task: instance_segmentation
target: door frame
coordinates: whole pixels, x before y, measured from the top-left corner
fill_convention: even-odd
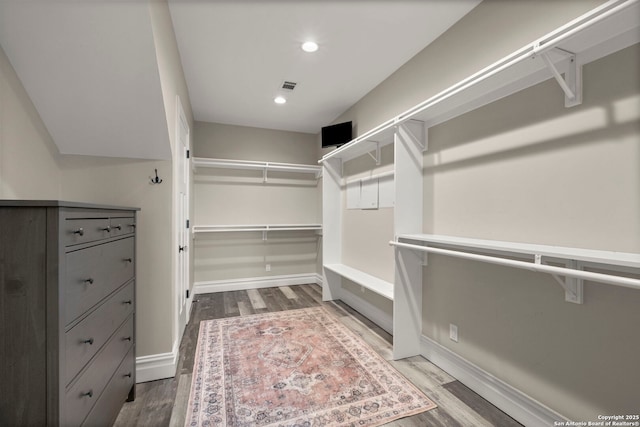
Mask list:
[[[175,143],[173,161],[173,189],[174,215],[175,219],[173,228],[174,274],[173,286],[175,302],[175,339],[179,342],[189,319],[192,299],[190,278],[191,264],[191,245],[192,241],[190,229],[187,225],[190,221],[191,206],[190,191],[191,176],[190,157],[189,153],[191,132],[180,98],[176,94],[176,116]],[[184,147],[181,142],[181,132],[183,125],[186,130]],[[184,250],[180,251],[178,247],[184,247]],[[184,182],[184,187],[180,186]]]

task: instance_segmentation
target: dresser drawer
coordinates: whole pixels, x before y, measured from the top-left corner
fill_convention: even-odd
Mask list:
[[[134,379],[135,362],[133,349],[131,349],[120,365],[109,383],[93,408],[85,420],[82,426],[93,427],[110,427],[114,422],[133,385]]]
[[[94,311],[71,329],[65,335],[65,359],[66,363],[65,376],[65,385],[69,383],[89,360],[97,353],[115,331],[134,310],[134,283],[133,281],[114,294]]]
[[[110,233],[112,237],[114,237],[134,233],[136,225],[133,216],[128,217],[110,217]]]
[[[65,306],[65,326],[96,304],[120,286],[134,277],[134,237],[118,240],[66,254]]]
[[[63,228],[62,233],[64,246],[68,246],[100,240],[110,237],[110,220],[107,216],[103,218],[68,218],[63,221]]]
[[[95,404],[100,398],[108,383],[126,355],[133,347],[133,343],[125,338],[133,336],[133,316],[130,316],[126,322],[122,325],[91,363],[87,367],[80,376],[71,386],[65,395],[65,413],[64,420],[61,424],[65,426],[77,426],[82,423]]]

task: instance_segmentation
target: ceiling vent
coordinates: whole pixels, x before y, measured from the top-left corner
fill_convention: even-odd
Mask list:
[[[294,90],[297,84],[297,83],[289,81],[284,81],[282,85],[282,89],[288,90],[290,91]]]

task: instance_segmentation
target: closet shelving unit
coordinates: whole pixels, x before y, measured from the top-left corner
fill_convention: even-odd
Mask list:
[[[268,172],[273,171],[300,174],[304,174],[313,175],[314,179],[319,179],[323,170],[320,166],[288,163],[236,160],[211,158],[193,157],[192,162],[193,169],[197,172],[199,168],[210,168],[244,170],[255,170],[263,172],[263,181],[265,184],[268,180]],[[322,228],[321,224],[252,224],[248,225],[195,225],[192,231],[194,235],[205,233],[240,232],[263,232],[263,240],[267,240],[268,232],[275,231],[316,231],[317,236],[321,234]]]
[[[315,241],[315,254],[319,251],[318,244],[322,235],[322,225],[308,222],[304,219],[298,223],[252,223],[236,224],[231,217],[228,221],[219,222],[202,220],[191,228],[194,238],[202,242],[205,253],[212,246],[207,241],[207,236],[213,240],[220,236],[232,235],[235,243],[252,246],[254,241],[261,232],[265,248],[264,261],[269,271],[267,259],[273,251],[267,248],[269,239],[279,242],[287,241],[299,243],[308,240]],[[205,171],[214,169],[248,171],[249,182],[260,192],[261,184],[267,187],[271,185],[286,186],[290,184],[288,178],[295,179],[294,185],[299,186],[302,180],[312,182],[310,187],[315,193],[317,181],[323,169],[316,165],[273,162],[194,157],[192,161],[195,175],[201,174]],[[248,278],[244,277],[225,280],[202,280],[195,283],[195,292],[216,292],[220,290],[239,289],[247,289],[255,286],[262,287],[266,283],[272,283],[274,278],[270,276],[268,278],[254,277]],[[292,284],[298,280],[309,281],[307,277],[316,276],[315,266],[308,274],[297,274],[278,277],[278,281],[285,280]],[[212,191],[208,186],[217,184],[206,179],[197,183],[205,196]],[[243,173],[239,184],[247,184],[247,178]],[[229,176],[230,180],[225,180],[225,184],[235,184],[235,178]],[[276,174],[278,179],[269,181],[269,172],[275,178]],[[222,246],[228,244],[227,239],[221,239]],[[261,206],[256,205],[255,211],[262,212]],[[305,276],[305,279],[295,278],[289,276]],[[287,221],[297,221],[293,218]]]
[[[264,224],[260,225],[202,225],[193,227],[193,234],[210,233],[241,232],[263,232],[263,240],[267,240],[268,232],[287,231],[314,231],[318,233],[322,231],[322,224]]]
[[[208,158],[197,158],[193,157],[192,164],[195,171],[199,168],[214,168],[244,170],[259,170],[263,171],[263,181],[267,182],[267,175],[269,171],[310,174],[314,175],[317,180],[322,172],[322,168],[316,165],[312,165],[285,163],[255,161],[235,160]]]
[[[603,281],[625,283],[635,288],[640,284],[637,280],[605,274],[601,278],[579,268],[592,263],[610,270],[636,269],[640,266],[638,254],[609,253],[571,248],[557,248],[506,242],[481,241],[447,236],[430,236],[422,234],[422,152],[428,149],[427,132],[428,128],[554,77],[565,94],[565,106],[570,107],[582,103],[582,66],[640,41],[640,4],[638,0],[612,0],[598,7],[378,126],[324,156],[320,161],[323,167],[323,298],[327,300],[340,299],[342,279],[346,278],[393,300],[393,358],[398,359],[419,354],[422,316],[422,267],[424,263],[424,252],[447,251],[433,246],[463,246],[467,252],[480,251],[534,257],[529,267],[554,274],[565,290],[567,300],[580,303],[582,296],[580,277]],[[343,163],[364,155],[370,155],[379,163],[381,147],[394,143],[395,202],[394,223],[395,269],[394,283],[389,283],[343,264],[341,258],[342,241]],[[545,260],[566,262],[567,267],[549,270]],[[493,256],[478,261],[492,262]]]

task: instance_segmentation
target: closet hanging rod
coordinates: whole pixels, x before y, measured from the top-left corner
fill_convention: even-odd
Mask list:
[[[278,225],[270,224],[250,224],[248,225],[202,225],[193,227],[193,232],[196,233],[223,232],[232,232],[273,231],[297,231],[322,230],[322,224],[276,224]]]
[[[277,170],[290,172],[311,173],[318,175],[321,171],[321,167],[315,165],[295,164],[291,163],[269,162],[256,161],[234,160],[210,158],[193,157],[193,167],[229,168],[230,169]]]
[[[601,6],[527,45],[448,88],[391,119],[384,122],[339,148],[325,155],[317,162],[321,163],[333,157],[340,157],[340,153],[346,153],[360,143],[365,142],[370,138],[414,118],[418,114],[441,103],[458,94],[477,85],[501,72],[527,60],[533,59],[543,53],[556,47],[561,43],[608,18],[638,3],[640,0],[611,0]]]
[[[534,53],[539,54],[554,48],[558,44],[568,39],[586,29],[608,18],[613,15],[621,12],[625,9],[638,3],[639,0],[611,0],[590,11],[594,17],[590,16],[582,21],[580,17],[574,20],[543,37],[538,39],[534,44]]]
[[[580,279],[593,281],[640,290],[640,280],[624,277],[606,274],[541,264],[515,260],[498,257],[445,249],[402,243],[390,240],[389,244],[393,246],[430,253],[434,253],[453,257],[512,267],[538,272],[542,272]]]

